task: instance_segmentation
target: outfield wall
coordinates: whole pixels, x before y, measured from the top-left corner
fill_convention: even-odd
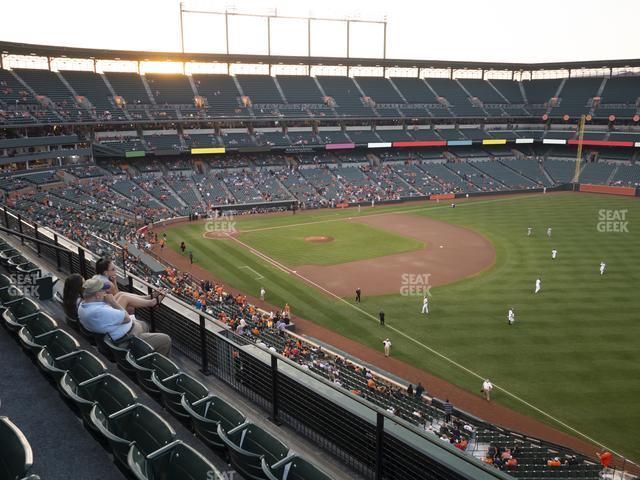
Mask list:
[[[629,196],[637,196],[637,189],[634,187],[608,186],[604,185],[584,184],[580,184],[579,191],[582,192],[597,193],[614,195]]]

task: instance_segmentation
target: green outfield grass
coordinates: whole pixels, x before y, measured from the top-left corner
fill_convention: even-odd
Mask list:
[[[242,241],[284,264],[289,266],[310,265],[330,265],[371,258],[425,248],[425,243],[387,232],[361,223],[343,222],[330,222],[269,230],[254,231],[242,234]],[[322,243],[312,243],[304,239],[311,236],[327,236],[332,237],[333,241]]]
[[[640,446],[636,433],[640,427],[640,298],[636,291],[640,280],[640,202],[622,197],[567,193],[563,194],[497,198],[459,204],[455,210],[432,202],[362,210],[362,214],[403,211],[473,228],[491,240],[498,254],[493,268],[475,277],[432,289],[431,315],[420,316],[421,298],[392,295],[363,298],[362,309],[375,316],[381,308],[386,312],[388,328],[383,330],[374,319],[355,310],[347,303],[327,297],[305,283],[274,268],[231,240],[209,240],[202,238],[203,225],[184,225],[168,231],[169,245],[176,250],[181,239],[187,242],[198,263],[231,285],[255,296],[263,285],[273,305],[290,304],[294,313],[379,350],[383,338],[388,335],[393,341],[393,356],[430,372],[477,394],[481,380],[429,351],[426,346],[442,354],[583,433],[634,460],[640,461]],[[307,222],[325,222],[274,230],[241,234],[238,238],[265,253],[280,258],[296,258],[296,262],[311,263],[303,257],[313,247],[304,242],[286,242],[283,231],[295,236],[330,235],[348,224],[339,220],[356,214],[352,211],[324,210],[294,215],[240,218],[237,227],[239,231]],[[629,233],[599,233],[600,210],[626,210]],[[550,419],[503,392],[497,390],[494,400],[565,430]],[[354,248],[366,251],[375,242],[382,251],[395,251],[398,238],[380,240],[365,240]],[[516,325],[508,326],[506,320],[508,307],[515,309]],[[542,279],[542,293],[533,295],[535,278]],[[608,263],[604,277],[599,275],[599,261]],[[256,281],[255,273],[239,266],[248,266],[266,278]],[[554,229],[551,240],[544,235],[548,225]],[[532,238],[525,235],[528,225],[535,229]],[[551,261],[551,249],[558,249],[558,259]]]

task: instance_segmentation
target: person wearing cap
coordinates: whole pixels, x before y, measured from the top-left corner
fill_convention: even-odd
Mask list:
[[[131,336],[136,336],[147,342],[160,354],[169,355],[171,348],[171,339],[168,335],[160,333],[150,333],[146,324],[130,316],[127,312],[129,297],[121,296],[118,301],[108,292],[111,285],[98,276],[94,276],[83,283],[83,300],[78,307],[78,318],[83,327],[93,333],[108,335],[114,343],[118,344]],[[152,299],[138,298],[137,302],[150,303],[147,305],[138,305],[150,307],[156,305],[161,301],[160,297]]]

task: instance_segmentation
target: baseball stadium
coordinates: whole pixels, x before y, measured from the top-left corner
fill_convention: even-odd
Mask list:
[[[460,0],[446,5],[354,1],[355,14],[338,2],[239,2],[234,8],[216,1],[112,1],[113,5],[27,0],[1,6],[8,25],[0,42],[0,480],[233,480],[383,480],[588,479],[631,480],[640,478],[640,295],[640,202],[640,53],[631,33],[640,5],[624,1],[601,17],[612,42],[565,46],[546,38],[552,19],[528,22],[513,37],[539,31],[538,44],[507,45],[496,24],[459,20],[469,35],[441,46],[422,44],[418,13],[443,19],[473,5]],[[504,11],[505,33],[518,16]],[[472,40],[489,28],[486,46]],[[37,13],[32,33],[23,22]],[[432,24],[434,38],[447,29]]]

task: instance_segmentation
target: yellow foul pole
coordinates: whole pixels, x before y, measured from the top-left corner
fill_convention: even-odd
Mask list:
[[[585,121],[585,115],[582,115],[580,120],[579,127],[579,134],[576,161],[575,171],[573,181],[574,184],[579,183],[580,169],[582,158],[582,144],[584,135]]]

